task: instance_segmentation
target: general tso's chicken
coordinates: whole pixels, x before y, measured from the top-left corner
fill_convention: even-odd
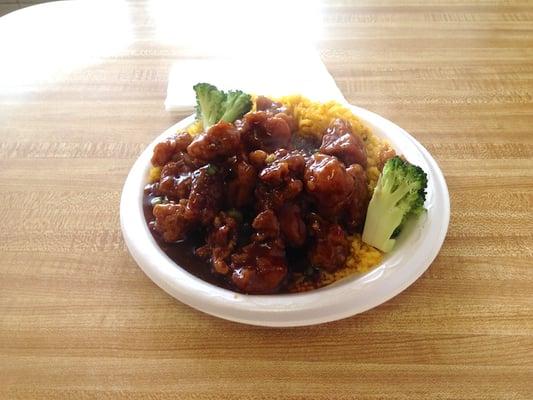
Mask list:
[[[209,225],[221,208],[224,194],[224,174],[220,167],[216,167],[212,165],[208,165],[195,170],[192,176],[191,190],[185,213],[186,218],[191,221],[199,222],[203,225]]]
[[[278,186],[286,182],[289,177],[302,178],[305,167],[305,157],[303,152],[299,151],[289,151],[281,148],[272,154],[273,158],[272,162],[265,167],[261,172],[259,176],[262,181],[271,185],[272,186]]]
[[[231,280],[238,289],[246,293],[255,294],[263,294],[275,292],[281,285],[287,274],[288,268],[285,256],[285,249],[283,243],[280,239],[263,241],[254,241],[244,247],[239,251],[233,254],[231,268],[233,272],[231,276]]]
[[[354,179],[346,170],[343,164],[335,157],[319,153],[316,153],[308,159],[306,166],[304,177],[306,191],[314,200],[320,213],[330,217],[338,216],[346,206],[354,189]]]
[[[247,149],[251,151],[259,149],[270,153],[280,148],[285,148],[289,144],[291,137],[291,127],[284,117],[270,114],[264,110],[246,114],[238,127],[241,133],[241,137]]]
[[[245,292],[258,294],[263,293],[271,293],[277,290],[287,274],[288,270],[287,262],[285,256],[285,247],[283,242],[280,237],[280,224],[278,218],[272,210],[265,210],[257,215],[253,221],[252,226],[255,232],[252,236],[252,242],[243,247],[232,255],[232,262],[230,268],[232,271],[231,280],[236,287]]]
[[[192,180],[192,173],[193,169],[182,160],[170,162],[163,166],[161,173],[158,189],[158,193],[167,197],[172,200],[177,200],[188,197],[190,193]]]
[[[176,154],[182,152],[186,152],[188,146],[192,141],[192,137],[186,132],[182,132],[168,139],[163,142],[157,144],[154,149],[151,161],[153,166],[162,166],[173,159]]]
[[[361,231],[365,221],[367,207],[370,199],[370,195],[368,189],[368,181],[366,172],[360,164],[352,164],[346,171],[354,178],[354,189],[346,207],[346,224],[351,232]]]
[[[290,116],[286,106],[285,108],[282,103],[276,102],[266,97],[262,96],[258,96],[256,100],[256,107],[257,111],[264,111],[271,115],[276,115],[276,116],[285,120],[293,133],[297,128],[297,124],[294,117]]]
[[[278,214],[282,236],[287,244],[292,247],[299,247],[304,245],[307,237],[307,229],[302,214],[302,209],[298,204],[292,203],[286,203],[279,209]]]
[[[231,255],[235,249],[237,244],[238,224],[237,220],[226,213],[220,212],[215,218],[206,240],[207,244],[196,250],[196,254],[201,257],[210,260],[214,272],[218,274],[225,275],[230,272],[228,264]]]
[[[340,225],[327,222],[316,214],[311,214],[309,220],[309,228],[314,240],[309,253],[309,258],[312,266],[326,270],[331,272],[345,265],[346,260],[349,254],[349,242],[345,232]]]
[[[266,111],[270,112],[274,114],[281,113],[286,113],[287,111],[286,106],[285,108],[281,102],[275,102],[269,98],[264,96],[258,96],[256,99],[256,107],[257,111]]]
[[[261,150],[254,150],[248,154],[248,159],[251,164],[259,170],[265,167],[268,155],[265,151]]]
[[[248,162],[241,158],[236,158],[235,161],[230,163],[230,178],[227,184],[228,201],[231,207],[238,208],[248,206],[253,203],[254,197],[254,190],[256,186],[257,178],[257,173],[255,168]]]
[[[304,186],[302,180],[305,167],[305,158],[302,152],[298,151],[289,151],[282,149],[272,154],[273,159],[259,174],[260,183],[257,188],[255,193],[259,210],[268,209],[279,210],[285,203],[294,199],[302,192]]]
[[[362,140],[359,136],[353,134],[352,127],[348,121],[341,119],[335,119],[330,125],[324,134],[322,140],[322,144],[319,150],[325,154],[335,156],[345,163],[345,167],[356,163],[362,165],[365,169],[367,165],[367,157],[364,144]]]
[[[155,146],[151,164],[161,169],[159,178],[145,189],[149,201],[154,199],[152,228],[163,241],[171,243],[187,239],[182,245],[192,246],[196,255],[204,259],[217,281],[224,281],[228,286],[244,293],[257,294],[274,293],[282,289],[292,278],[289,274],[300,270],[297,262],[291,272],[287,261],[306,260],[313,267],[332,272],[344,266],[351,250],[347,233],[361,232],[369,200],[366,151],[364,141],[354,133],[349,122],[341,119],[333,120],[323,135],[305,135],[297,133],[298,123],[283,104],[261,96],[256,99],[256,111],[244,113],[251,108],[246,96],[245,109],[229,122],[216,113],[216,102],[210,114],[205,107],[204,124],[208,129],[194,138],[186,133],[180,133]],[[389,147],[379,154],[378,167],[395,154]],[[203,96],[215,91],[222,100],[228,99],[213,86],[204,86]]]
[[[184,239],[186,234],[191,227],[190,221],[185,216],[185,212],[188,200],[184,199],[178,203],[156,204],[153,209],[153,214],[155,218],[153,226],[154,230],[160,234],[165,242],[175,242]]]
[[[253,221],[252,226],[256,232],[252,240],[259,241],[263,241],[267,239],[275,239],[279,238],[280,232],[280,224],[278,219],[275,213],[271,210],[265,210],[257,215]]]
[[[240,134],[233,124],[222,121],[210,127],[207,131],[202,133],[194,138],[187,148],[189,155],[198,159],[207,161],[211,161],[219,159],[223,159],[237,154],[240,148]]]

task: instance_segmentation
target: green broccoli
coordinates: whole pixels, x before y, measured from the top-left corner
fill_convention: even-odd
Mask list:
[[[221,118],[221,120],[228,122],[233,122],[237,119],[241,117],[251,109],[252,105],[251,96],[239,90],[234,91],[228,91],[224,105],[224,112]]]
[[[407,219],[412,216],[417,216],[425,210],[424,205],[427,183],[426,173],[419,167],[411,164],[397,156],[387,161],[379,178],[371,200],[368,207],[366,219],[362,237],[363,241],[385,252],[391,251],[396,241],[394,237],[398,235]]]
[[[223,91],[219,90],[213,85],[206,83],[198,83],[193,88],[196,94],[197,105],[196,106],[196,118],[202,122],[205,131],[211,126],[222,120],[231,123],[249,111],[252,107],[251,96],[239,90],[235,91],[229,91],[227,94]]]
[[[226,96],[224,92],[219,90],[213,85],[206,83],[199,83],[192,87],[196,93],[196,99],[197,103],[196,108],[196,118],[201,121],[204,129],[206,129],[218,122],[224,112],[223,105],[226,99]]]

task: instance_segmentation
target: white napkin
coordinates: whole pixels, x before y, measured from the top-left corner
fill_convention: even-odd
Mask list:
[[[195,104],[195,94],[192,88],[197,82],[208,82],[224,90],[239,89],[249,93],[275,97],[293,94],[301,94],[315,101],[321,101],[336,100],[346,104],[346,100],[339,89],[315,50],[310,47],[297,50],[283,50],[273,46],[270,50],[251,55],[238,54],[233,56],[204,59],[191,59],[176,61],[172,66],[169,77],[165,107],[169,111],[190,111]]]

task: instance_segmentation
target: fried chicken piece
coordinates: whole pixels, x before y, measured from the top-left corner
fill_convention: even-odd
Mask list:
[[[310,225],[309,227],[311,234],[314,238],[314,241],[309,252],[309,258],[312,266],[324,269],[330,272],[334,271],[339,268],[344,266],[350,250],[349,243],[345,232],[340,225],[333,223],[329,223],[316,214],[311,214],[309,218]]]
[[[210,127],[207,131],[202,133],[194,138],[187,148],[187,152],[192,157],[207,161],[211,161],[228,157],[235,155],[239,152],[240,146],[240,134],[233,124],[222,121]]]
[[[269,113],[265,111],[259,111],[246,114],[238,127],[241,133],[241,137],[244,144],[249,151],[260,150],[270,153],[280,148],[285,148],[289,144],[291,137],[291,128],[285,117],[280,117]]]
[[[184,199],[178,203],[156,204],[153,209],[153,214],[155,218],[153,229],[160,234],[165,242],[175,242],[183,239],[191,227],[190,221],[185,216],[185,212],[188,200]]]
[[[196,250],[196,255],[210,260],[214,272],[218,274],[225,275],[230,271],[228,264],[230,257],[234,250],[237,244],[238,224],[237,220],[226,213],[220,212],[215,218],[211,229],[207,237],[207,244]]]
[[[338,216],[344,209],[351,196],[354,189],[354,180],[352,176],[348,174],[343,164],[335,157],[319,153],[315,153],[307,161],[304,177],[306,191],[316,203],[317,207],[321,214],[331,217]]]
[[[157,144],[154,148],[153,155],[151,161],[153,166],[162,166],[171,161],[176,154],[180,152],[185,152],[188,146],[192,141],[192,137],[186,132],[182,132],[168,139],[163,142]]]
[[[224,192],[224,175],[220,168],[213,165],[208,165],[198,169],[192,173],[192,177],[191,190],[185,213],[186,218],[195,222],[199,222],[205,226],[209,225],[220,210],[223,202]]]
[[[286,276],[288,269],[283,242],[279,239],[262,242],[255,241],[245,246],[238,252],[232,255],[232,263],[230,267],[233,271],[231,277],[232,283],[240,290],[246,293],[255,294],[260,294],[273,293],[279,288]]]
[[[357,163],[366,168],[367,164],[367,157],[365,147],[361,138],[353,133],[352,128],[349,122],[342,119],[335,119],[330,125],[324,134],[322,140],[322,144],[319,150],[323,153],[337,157],[347,166]]]

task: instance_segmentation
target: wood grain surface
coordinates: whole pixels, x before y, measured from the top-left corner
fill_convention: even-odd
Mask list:
[[[174,59],[194,57],[194,51],[165,41],[158,26],[164,5],[158,1],[54,3],[30,7],[0,18],[0,381],[0,399],[278,399],[533,399],[533,7],[529,1],[448,2],[415,0],[397,1],[333,1],[319,4],[321,30],[316,42],[324,61],[349,101],[385,116],[413,134],[432,153],[442,168],[449,186],[452,208],[450,230],[439,256],[425,274],[403,293],[371,311],[340,321],[317,326],[288,329],[271,329],[241,325],[205,315],[172,299],[148,279],[129,256],[121,236],[118,211],[120,192],[129,169],[140,152],[156,135],[184,116],[163,111],[169,67]],[[191,3],[175,3],[171,11],[178,16]]]

